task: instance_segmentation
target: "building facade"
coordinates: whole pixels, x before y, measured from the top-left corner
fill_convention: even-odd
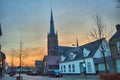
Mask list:
[[[4,75],[5,71],[5,61],[6,57],[4,53],[0,51],[0,77],[1,79]]]
[[[4,75],[5,71],[5,62],[6,56],[5,55],[1,50],[1,43],[0,45],[0,77],[1,79]],[[2,36],[1,23],[0,25],[0,36]]]
[[[39,60],[35,60],[35,71],[40,74],[42,73],[43,66],[41,65],[43,65],[43,61]]]
[[[47,43],[48,49],[48,53],[45,57],[44,55],[43,64],[43,70],[44,74],[48,72],[50,70],[57,69],[61,70],[63,74],[80,74],[84,72],[88,74],[94,74],[107,71],[108,70],[110,73],[114,72],[113,70],[113,66],[112,62],[111,53],[110,51],[108,42],[105,39],[105,38],[91,42],[87,44],[80,46],[78,44],[78,39],[76,39],[76,47],[64,46],[58,46],[58,36],[57,31],[55,34],[54,24],[53,15],[51,9],[50,26],[50,30],[47,36]],[[107,66],[107,70],[106,69],[105,62]],[[104,55],[105,53],[105,55],[105,59],[104,56]],[[102,52],[105,52],[103,54]],[[102,44],[102,48],[101,46]],[[100,50],[104,50],[102,51]]]
[[[111,51],[113,62],[114,68],[114,72],[120,73],[120,24],[119,24],[117,25],[116,26],[116,32],[111,38],[109,41]]]
[[[101,50],[100,43],[101,40],[98,40],[93,42],[80,46],[71,48],[67,47],[69,48],[65,48],[67,49],[62,51],[64,52],[59,53],[61,54],[61,61],[59,65],[59,69],[61,70],[63,74],[82,74],[84,72],[87,74],[95,74],[103,72],[105,72],[105,67],[103,59],[103,55],[100,50]],[[102,43],[104,46],[106,60],[107,64],[107,68],[111,74],[113,72],[112,67],[113,69],[112,65],[111,60],[112,62],[110,50],[109,47],[109,45],[105,39],[102,39]]]
[[[60,56],[58,54],[58,36],[57,32],[55,33],[54,25],[53,14],[51,9],[50,25],[50,30],[47,36],[47,41],[48,53],[45,57],[44,55],[43,63],[43,67],[44,69],[43,70],[43,74],[47,74],[49,70],[58,69],[59,69],[59,64]]]

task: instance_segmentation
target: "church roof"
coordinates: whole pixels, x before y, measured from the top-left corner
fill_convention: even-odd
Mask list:
[[[60,56],[46,56],[46,59],[47,65],[58,65],[59,64]]]

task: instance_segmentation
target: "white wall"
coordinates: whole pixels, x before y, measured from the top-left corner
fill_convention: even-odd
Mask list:
[[[80,63],[83,62],[83,59],[79,60],[66,62],[63,62],[59,64],[59,69],[62,71],[62,73],[67,74],[80,74]],[[94,64],[93,59],[94,58],[88,58],[86,59],[85,60],[86,68],[86,72],[89,73],[96,73]],[[72,66],[71,67],[71,72],[69,72],[69,65],[71,65],[73,64],[75,65],[75,72],[72,71],[72,69],[73,71]],[[91,72],[89,72],[87,63],[90,63],[91,65]],[[64,72],[64,68],[63,67],[66,66],[66,72]],[[62,70],[61,70],[61,66],[62,66]]]
[[[86,61],[86,73],[96,73],[95,67],[94,63],[93,58],[87,58]],[[90,68],[88,68],[88,63],[90,63],[91,64],[91,70],[89,70]]]
[[[74,73],[72,74],[76,73],[80,73],[79,63],[83,61],[78,60],[80,61],[76,61],[64,62],[59,64],[59,69],[62,71],[62,73],[65,73],[67,74]],[[71,68],[71,72],[69,72],[69,67],[67,66],[71,65],[74,64],[75,66],[75,72],[72,71],[72,65]],[[64,72],[64,66],[66,66],[66,72]],[[61,70],[61,66],[62,66],[62,70]]]

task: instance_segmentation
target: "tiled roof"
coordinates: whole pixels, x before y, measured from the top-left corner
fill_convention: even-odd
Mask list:
[[[63,46],[58,46],[58,54],[61,55],[66,56],[66,53],[71,50],[74,49],[75,49],[75,47]]]
[[[64,62],[71,61],[78,60],[83,58],[83,50],[84,48],[90,51],[89,55],[86,57],[93,57],[96,51],[99,47],[101,43],[101,41],[106,40],[104,38],[99,40],[98,40],[88,43],[84,45],[72,48],[68,48],[67,46],[67,52],[62,53],[62,55],[66,56],[66,60],[65,58]],[[78,55],[72,60],[68,57],[70,52],[74,52],[73,53]],[[61,49],[64,49],[64,47],[61,47]],[[66,47],[65,46],[65,48],[66,48]],[[59,49],[58,48],[58,50],[59,50]]]
[[[120,38],[120,30],[118,31],[113,35],[109,41],[119,38]]]

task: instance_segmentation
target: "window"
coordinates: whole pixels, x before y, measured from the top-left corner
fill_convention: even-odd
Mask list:
[[[61,71],[63,72],[62,65],[61,67]]]
[[[117,45],[118,53],[120,53],[120,41],[116,43],[118,44]]]
[[[71,53],[71,61],[73,59],[73,55]]]
[[[75,71],[75,65],[73,63],[72,67],[74,73]]]
[[[105,64],[98,64],[98,67],[99,71],[105,71]],[[109,71],[109,66],[107,62],[107,68]]]
[[[64,72],[66,72],[66,68],[64,64]]]
[[[79,64],[80,72],[83,72],[84,70],[83,63],[80,62]]]
[[[87,64],[88,68],[88,72],[92,72],[92,70],[91,63],[89,61]]]
[[[69,69],[69,72],[71,72],[71,65],[68,65]]]

